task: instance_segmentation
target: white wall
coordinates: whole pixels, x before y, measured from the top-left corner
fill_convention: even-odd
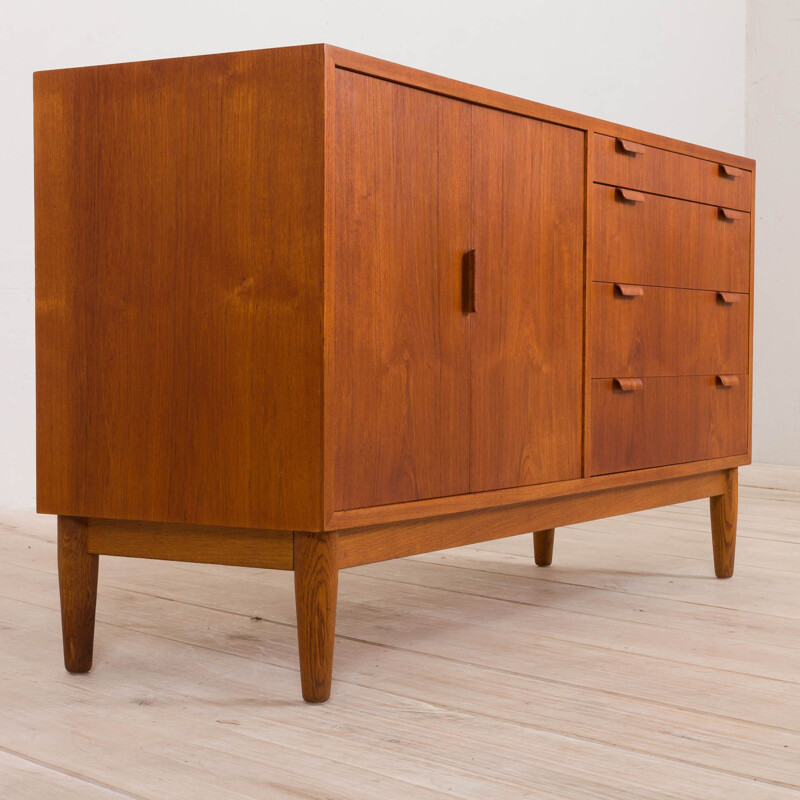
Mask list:
[[[0,378],[0,506],[28,507],[34,504],[34,397],[32,131],[31,74],[33,70],[324,41],[550,104],[729,151],[744,151],[744,66],[745,0],[458,0],[410,0],[392,5],[366,0],[270,2],[263,0],[212,2],[201,0],[76,0],[70,2],[19,0],[4,6],[0,34],[0,107],[3,111],[0,157]]]
[[[800,0],[749,0],[747,15],[747,154],[757,160],[754,374],[754,460],[785,464],[800,464],[800,15]]]

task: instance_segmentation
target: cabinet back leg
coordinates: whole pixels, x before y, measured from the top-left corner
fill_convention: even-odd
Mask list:
[[[541,567],[548,566],[552,563],[555,530],[551,528],[534,532],[533,536],[534,540],[534,556],[536,565]]]
[[[316,533],[294,532],[294,576],[300,667],[303,699],[311,703],[324,702],[329,698],[331,689],[337,597],[338,590],[337,533]]]
[[[738,469],[734,468],[726,471],[725,482],[726,486],[724,494],[710,497],[710,512],[715,573],[718,578],[728,578],[733,576],[738,512]]]
[[[87,673],[92,667],[99,556],[87,552],[87,536],[88,526],[86,520],[78,518],[59,516],[57,526],[58,569],[61,607],[63,646],[65,668],[72,673]]]

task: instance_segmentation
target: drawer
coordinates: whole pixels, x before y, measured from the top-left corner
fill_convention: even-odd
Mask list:
[[[639,144],[600,134],[593,134],[593,176],[592,180],[695,201],[751,211],[752,175],[750,171]]]
[[[749,292],[750,256],[750,215],[745,212],[730,211],[712,206],[595,184],[591,190],[591,250],[593,279],[598,280],[700,289]]]
[[[703,375],[714,373],[747,373],[749,354],[749,294],[740,294],[595,282],[590,289],[590,340],[592,377]]]
[[[747,449],[747,413],[748,375],[728,376],[652,377],[623,380],[639,387],[625,392],[615,379],[593,379],[591,391],[591,435],[590,474],[595,475],[743,454]]]

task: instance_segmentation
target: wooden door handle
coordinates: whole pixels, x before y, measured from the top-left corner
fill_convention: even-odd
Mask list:
[[[743,171],[737,168],[725,164],[719,163],[719,171],[720,175],[726,178],[733,179],[740,177],[743,173]]]
[[[728,388],[734,387],[739,385],[739,377],[736,375],[716,375],[716,385]]]
[[[638,391],[643,388],[643,381],[639,378],[613,378],[613,387],[623,392],[629,392]]]
[[[645,151],[645,147],[635,142],[617,137],[616,140],[616,146],[619,151],[627,155],[635,157],[638,154],[643,154]]]
[[[740,302],[742,298],[741,294],[723,291],[717,291],[717,298],[721,304],[727,305],[731,305]]]
[[[476,312],[475,291],[476,261],[476,251],[472,249],[463,254],[462,261],[462,309],[465,314]]]
[[[632,190],[619,187],[616,187],[616,196],[624,202],[635,203],[640,202],[644,202],[645,198],[644,194]]]
[[[733,221],[744,217],[744,213],[739,211],[722,207],[719,207],[718,211],[720,218],[726,221]]]
[[[624,297],[633,297],[642,296],[644,291],[642,286],[619,283],[614,283],[614,292]]]

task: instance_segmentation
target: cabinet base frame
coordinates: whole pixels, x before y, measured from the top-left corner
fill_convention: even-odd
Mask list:
[[[260,530],[62,516],[58,517],[59,566],[65,658],[70,671],[87,671],[91,667],[98,555],[109,555],[294,570],[300,658],[303,697],[310,702],[325,702],[330,694],[339,569],[532,532],[541,537],[537,563],[550,562],[555,527],[709,497],[715,571],[718,577],[730,577],[733,572],[738,504],[738,469],[732,468],[629,486],[619,486],[576,495],[540,499],[509,506],[479,509],[443,516],[333,531],[315,532]]]

